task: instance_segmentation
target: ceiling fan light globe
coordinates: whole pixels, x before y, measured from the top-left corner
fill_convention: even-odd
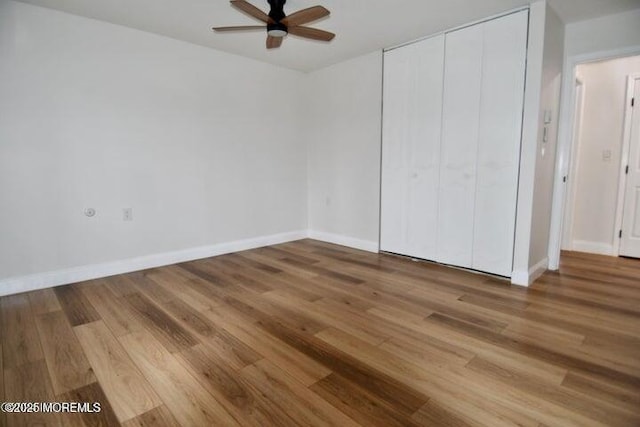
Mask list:
[[[271,29],[273,30],[268,30],[268,35],[272,37],[284,37],[288,34],[286,30],[278,29]]]

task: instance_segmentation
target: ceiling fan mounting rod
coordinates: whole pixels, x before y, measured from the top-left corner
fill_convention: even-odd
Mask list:
[[[286,17],[284,10],[284,6],[287,0],[267,0],[271,7],[271,9],[269,13],[269,17],[273,19],[276,23],[280,23],[280,21]]]

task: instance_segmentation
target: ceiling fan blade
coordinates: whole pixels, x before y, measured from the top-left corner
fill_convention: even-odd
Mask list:
[[[231,26],[227,27],[215,27],[211,28],[215,31],[220,32],[234,31],[255,30],[263,30],[267,27],[265,26]]]
[[[278,48],[282,45],[283,37],[277,37],[267,36],[266,44],[267,48],[267,49],[271,49]]]
[[[274,21],[264,12],[255,6],[248,2],[244,0],[230,0],[231,4],[235,7],[255,18],[263,22],[268,23],[274,23]]]
[[[335,34],[325,31],[313,28],[300,26],[296,26],[294,27],[289,27],[288,30],[289,33],[297,36],[315,40],[324,41],[331,41],[335,36]]]
[[[293,26],[297,26],[309,23],[327,16],[331,13],[327,9],[321,6],[315,6],[309,8],[298,11],[284,18],[281,22],[285,25],[289,27]]]

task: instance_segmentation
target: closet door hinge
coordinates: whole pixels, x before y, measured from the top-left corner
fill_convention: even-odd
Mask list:
[[[635,98],[636,97],[632,98],[631,103],[631,107],[634,107],[635,102]]]
[[[619,233],[619,237],[621,240],[622,236],[622,230],[620,230]]]
[[[625,174],[627,174],[628,176],[629,172],[629,165],[627,165],[625,169]]]

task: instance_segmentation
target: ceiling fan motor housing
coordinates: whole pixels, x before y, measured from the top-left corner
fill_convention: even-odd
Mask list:
[[[273,37],[283,37],[287,35],[288,31],[287,27],[283,24],[279,23],[275,23],[273,24],[268,24],[267,27],[268,34]]]

